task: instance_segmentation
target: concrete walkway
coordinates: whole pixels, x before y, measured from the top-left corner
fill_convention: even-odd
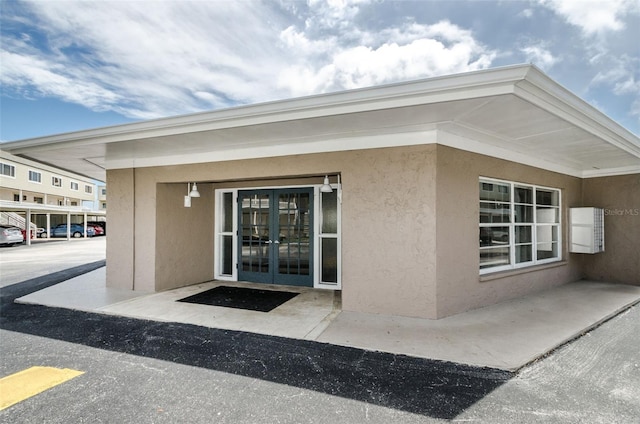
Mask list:
[[[521,298],[438,320],[383,316],[341,311],[338,299],[329,291],[300,289],[301,295],[268,313],[182,303],[177,300],[218,285],[237,285],[238,283],[214,282],[153,294],[109,289],[105,288],[105,274],[103,268],[18,299],[19,303],[29,303],[162,321],[177,322],[311,340],[340,345],[509,370],[516,370],[587,331],[602,322],[640,301],[640,287],[583,281],[570,284]],[[272,286],[268,289],[299,290],[290,287]]]

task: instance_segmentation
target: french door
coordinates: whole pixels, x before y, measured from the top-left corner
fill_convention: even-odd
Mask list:
[[[268,189],[238,191],[238,280],[272,284],[283,284],[313,287],[313,210],[314,188],[287,188],[283,189]]]

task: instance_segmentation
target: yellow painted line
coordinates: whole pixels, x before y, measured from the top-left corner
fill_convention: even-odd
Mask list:
[[[45,367],[35,366],[0,379],[0,410],[3,410],[15,404],[44,391],[78,376],[84,374],[84,372],[70,369],[62,369],[51,367]]]

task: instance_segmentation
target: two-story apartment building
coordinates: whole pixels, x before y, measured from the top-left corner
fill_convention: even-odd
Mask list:
[[[101,201],[96,205],[96,201],[101,197],[100,192],[101,186],[97,185],[95,180],[84,176],[10,154],[4,151],[0,151],[0,209],[5,213],[19,214],[25,220],[27,210],[33,211],[30,217],[30,221],[34,226],[48,228],[67,221],[80,223],[84,221],[86,212],[95,210],[99,206],[104,205],[102,216],[106,207],[106,189]],[[13,220],[12,224],[23,227],[25,221],[20,225]]]

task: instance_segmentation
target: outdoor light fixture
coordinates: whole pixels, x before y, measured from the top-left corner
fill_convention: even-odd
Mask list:
[[[200,197],[200,193],[198,192],[196,183],[194,182],[191,190],[189,194],[190,197]]]
[[[191,207],[191,198],[196,197],[200,197],[200,193],[198,192],[196,183],[195,183],[191,186],[190,182],[187,185],[187,193],[188,193],[184,198],[184,207]]]
[[[333,192],[333,190],[329,182],[329,178],[327,174],[324,178],[324,181],[322,186],[320,187],[320,191],[325,193],[329,193]]]

